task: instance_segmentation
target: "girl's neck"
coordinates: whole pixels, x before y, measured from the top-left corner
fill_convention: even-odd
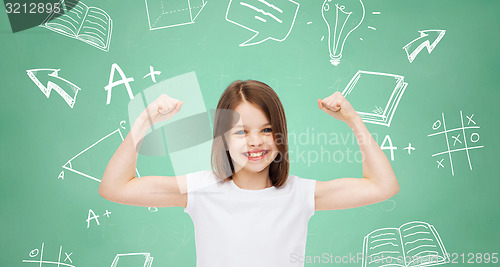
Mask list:
[[[272,187],[272,183],[269,174],[269,168],[266,168],[260,172],[249,172],[243,169],[241,169],[233,175],[233,182],[240,188],[250,190],[259,190],[267,188]]]

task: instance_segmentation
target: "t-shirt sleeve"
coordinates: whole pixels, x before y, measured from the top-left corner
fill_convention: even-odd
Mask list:
[[[309,218],[313,215],[315,214],[315,194],[316,182],[318,181],[311,179],[299,178],[299,183],[302,193],[305,202],[306,214]]]
[[[184,212],[189,213],[187,214],[192,214],[192,210],[194,206],[195,199],[195,195],[192,192],[193,188],[195,188],[195,184],[196,176],[198,175],[197,171],[196,173],[190,173],[186,175],[186,183],[187,189],[186,187],[187,199],[187,203],[185,209],[184,207]]]
[[[217,183],[210,171],[197,171],[199,172],[194,172],[186,175],[186,179],[187,203],[185,209],[184,207],[184,212],[188,213],[188,214],[192,215],[195,210],[197,199],[197,195],[204,190],[207,186]]]

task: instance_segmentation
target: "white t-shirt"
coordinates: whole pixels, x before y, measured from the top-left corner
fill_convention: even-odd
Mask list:
[[[195,239],[197,259],[197,267],[267,267],[304,266],[303,262],[296,259],[305,256],[305,249],[308,223],[309,219],[314,213],[314,193],[316,180],[304,179],[291,174],[282,188],[271,187],[260,190],[249,190],[240,188],[232,181],[223,181],[217,180],[212,171],[201,171],[187,174],[187,207],[183,210],[191,216],[195,230]]]

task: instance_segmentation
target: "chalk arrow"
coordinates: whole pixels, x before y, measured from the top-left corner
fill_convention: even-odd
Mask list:
[[[420,37],[415,39],[402,48],[405,50],[409,60],[411,64],[413,61],[423,48],[426,47],[430,55],[433,49],[434,49],[445,34],[445,30],[424,30],[420,32]],[[430,40],[434,39],[431,45]]]
[[[30,78],[38,87],[45,95],[48,99],[49,98],[51,91],[54,90],[60,95],[71,108],[74,106],[78,92],[80,88],[72,83],[58,76],[59,69],[32,69],[30,70],[26,70],[27,74]],[[46,81],[42,82],[41,80]]]

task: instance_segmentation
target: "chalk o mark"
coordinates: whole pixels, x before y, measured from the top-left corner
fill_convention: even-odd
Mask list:
[[[470,138],[472,140],[470,141],[474,143],[479,141],[479,134],[475,133],[473,133]],[[477,136],[477,139],[473,139],[474,136]]]
[[[441,121],[439,120],[437,120],[433,125],[432,127],[434,131],[435,130],[439,129],[441,125]]]
[[[30,251],[29,256],[32,257],[36,257],[38,255],[39,251],[38,249],[32,249],[34,250]]]

